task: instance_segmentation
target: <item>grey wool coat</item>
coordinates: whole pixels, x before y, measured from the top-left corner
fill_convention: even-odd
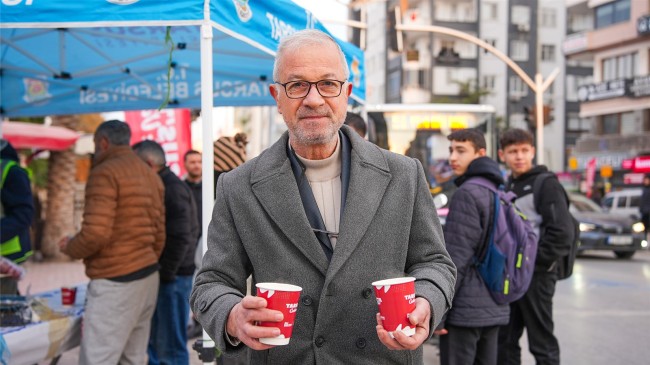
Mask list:
[[[308,222],[286,152],[288,133],[259,156],[221,177],[217,185],[217,197],[208,231],[208,249],[195,282],[190,301],[197,319],[226,356],[244,350],[244,344],[234,347],[226,343],[224,335],[226,322],[230,311],[246,292],[246,278],[252,274],[254,282],[282,282],[303,287],[290,344],[263,351],[250,351],[250,364],[422,364],[422,346],[414,351],[390,351],[378,340],[375,315],[378,309],[371,283],[376,280],[405,276],[416,277],[416,296],[426,298],[432,309],[431,331],[450,307],[453,298],[456,270],[444,246],[443,236],[422,167],[418,161],[383,150],[361,138],[346,126],[342,128],[352,145],[349,187],[336,247],[329,263]]]

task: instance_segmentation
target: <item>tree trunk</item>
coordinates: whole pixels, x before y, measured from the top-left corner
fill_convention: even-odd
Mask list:
[[[48,200],[42,247],[43,257],[50,259],[64,259],[68,257],[60,252],[57,244],[62,237],[74,234],[74,204],[75,184],[76,156],[72,148],[65,151],[51,151],[49,160],[48,177]],[[79,116],[73,115],[52,117],[53,125],[66,127],[73,130],[77,130],[80,120]]]

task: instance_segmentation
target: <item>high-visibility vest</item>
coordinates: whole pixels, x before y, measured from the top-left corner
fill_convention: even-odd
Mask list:
[[[0,255],[4,257],[21,252],[23,248],[19,237],[21,236],[17,235],[4,242],[0,243]],[[16,166],[20,167],[15,161],[9,160],[4,160],[1,162],[5,163],[2,170],[2,175],[0,183],[0,189],[2,189],[7,176],[9,172],[12,167]],[[13,258],[13,262],[19,263],[26,260],[30,256],[34,253],[30,250],[26,252],[21,256],[17,258]],[[0,206],[0,215],[4,218],[4,207]]]

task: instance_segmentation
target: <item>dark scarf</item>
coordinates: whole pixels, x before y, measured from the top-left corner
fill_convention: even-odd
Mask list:
[[[328,234],[324,232],[326,229],[308,180],[305,174],[306,167],[300,161],[291,147],[287,143],[287,155],[291,163],[291,167],[296,180],[302,203],[308,220],[319,242],[329,262],[333,254],[333,248],[330,240]],[[341,145],[341,157],[342,161],[341,178],[341,204],[340,215],[343,216],[350,176],[351,150],[351,146],[350,142],[345,134],[339,131],[339,138]]]

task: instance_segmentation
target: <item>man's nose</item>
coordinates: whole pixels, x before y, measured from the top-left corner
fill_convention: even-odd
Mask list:
[[[317,88],[316,84],[312,84],[310,88],[308,93],[303,100],[303,103],[307,105],[320,105],[324,103],[324,99],[320,94],[317,89]]]

